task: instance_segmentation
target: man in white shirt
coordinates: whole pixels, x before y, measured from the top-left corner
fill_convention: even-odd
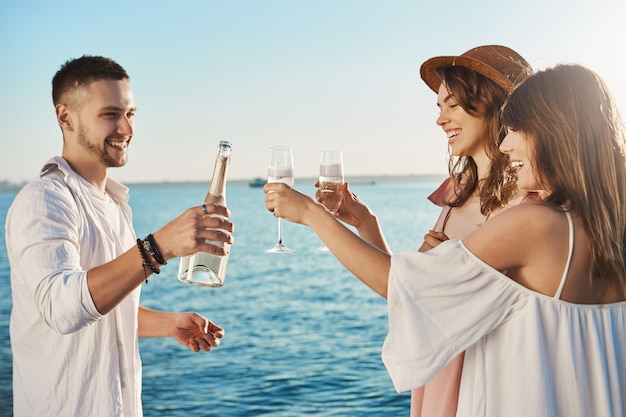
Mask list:
[[[17,195],[7,215],[6,242],[10,265],[13,306],[10,325],[13,365],[14,416],[141,416],[141,366],[137,337],[173,337],[194,352],[218,346],[225,330],[195,312],[178,313],[150,310],[139,305],[140,285],[172,258],[203,251],[219,255],[226,253],[224,248],[206,243],[210,240],[232,243],[230,213],[226,207],[211,204],[190,208],[159,230],[144,239],[136,239],[128,199],[128,189],[108,177],[108,168],[125,166],[129,146],[133,137],[135,104],[128,76],[122,67],[110,59],[96,56],[85,56],[66,62],[53,78],[53,98],[58,122],[63,134],[62,156],[53,158],[45,164],[38,179],[27,184]]]

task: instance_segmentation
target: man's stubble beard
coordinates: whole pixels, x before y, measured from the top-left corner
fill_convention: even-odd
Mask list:
[[[78,127],[77,136],[77,143],[82,147],[90,154],[98,158],[98,159],[105,167],[112,168],[124,166],[127,162],[128,158],[124,157],[122,161],[112,158],[106,151],[104,147],[100,147],[96,144],[92,143],[88,138],[88,133],[81,122]]]

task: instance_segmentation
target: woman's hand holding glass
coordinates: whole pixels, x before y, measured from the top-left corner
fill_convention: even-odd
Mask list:
[[[291,147],[283,146],[273,146],[270,152],[270,158],[268,166],[268,183],[282,183],[287,185],[291,188],[294,183],[293,160]],[[273,253],[293,253],[296,251],[284,245],[283,240],[283,229],[282,218],[278,217],[278,242],[271,248],[266,250],[266,252]]]
[[[341,186],[340,192],[342,193],[341,204],[339,208],[333,213],[337,219],[345,223],[358,229],[368,218],[373,217],[373,214],[367,205],[357,197],[358,196],[351,191],[347,182]],[[318,181],[315,185],[319,189],[316,192],[316,199],[321,203],[321,193]]]
[[[339,208],[334,214],[335,218],[357,229],[359,235],[364,239],[384,251],[391,253],[382,231],[378,220],[376,216],[364,202],[354,193],[350,189],[348,183],[344,183],[341,188],[342,196],[342,202]],[[316,194],[316,199],[320,202],[320,191],[318,187]],[[315,186],[319,187],[319,181]]]
[[[311,197],[285,184],[277,183],[268,183],[264,186],[265,196],[266,208],[280,219],[284,219],[291,222],[309,226],[315,214],[314,210],[319,208],[319,212],[327,215],[325,208]]]

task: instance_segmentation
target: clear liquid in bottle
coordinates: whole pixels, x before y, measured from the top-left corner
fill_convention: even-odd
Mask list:
[[[200,286],[213,287],[219,287],[223,286],[226,273],[229,255],[219,256],[203,252],[197,252],[195,254],[181,258],[179,267],[178,278],[181,281]],[[216,203],[222,205],[226,205],[226,182],[227,170],[230,162],[231,146],[230,142],[226,141],[221,141],[219,147],[219,151],[216,158],[213,176],[209,190],[205,198],[205,203]],[[208,241],[206,242],[219,246],[228,248],[230,245],[223,242]]]

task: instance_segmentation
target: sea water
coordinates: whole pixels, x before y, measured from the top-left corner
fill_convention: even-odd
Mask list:
[[[305,226],[284,222],[284,241],[297,253],[286,255],[266,253],[265,249],[275,244],[276,220],[265,208],[263,190],[240,183],[228,182],[228,202],[235,228],[229,263],[229,278],[222,288],[207,288],[188,285],[177,280],[177,262],[172,261],[142,287],[142,304],[150,308],[174,311],[197,311],[226,329],[220,346],[210,352],[193,353],[172,339],[139,339],[143,366],[143,403],[145,416],[303,416],[368,416],[409,415],[409,393],[396,394],[380,357],[382,344],[387,331],[386,301],[365,286],[342,267],[330,253],[317,251],[321,243],[315,234]],[[434,182],[399,182],[353,183],[349,186],[378,216],[388,241],[394,252],[419,248],[423,236],[434,223],[439,210],[425,198],[438,184]],[[131,203],[137,235],[144,236],[156,230],[190,206],[199,206],[208,184],[131,185]],[[9,269],[4,242],[5,212],[16,194],[0,192],[0,387],[0,416],[12,416],[11,357],[9,337],[9,320],[11,305]],[[316,193],[313,180],[296,180],[295,187],[312,196]]]

